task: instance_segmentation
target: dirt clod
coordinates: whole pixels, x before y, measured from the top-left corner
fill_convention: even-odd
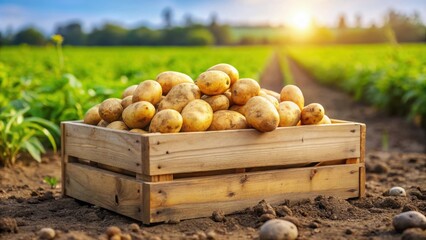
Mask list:
[[[423,230],[419,228],[411,228],[404,231],[401,237],[402,240],[426,240],[426,230]]]
[[[212,219],[216,222],[222,222],[226,221],[226,218],[224,212],[220,210],[216,211],[215,210],[212,214]]]
[[[9,233],[16,233],[18,232],[18,228],[16,219],[8,217],[2,217],[4,218],[0,218],[0,233],[6,232]]]
[[[261,215],[259,219],[260,222],[265,222],[269,220],[277,218],[276,217],[276,216],[272,214],[267,213],[262,215]]]
[[[276,213],[273,207],[268,203],[265,200],[261,200],[256,206],[254,206],[253,210],[257,216],[260,216],[264,214],[270,214],[276,216]]]
[[[291,209],[287,206],[283,205],[284,206],[277,206],[276,208],[276,212],[279,217],[290,216],[294,215],[293,214]]]

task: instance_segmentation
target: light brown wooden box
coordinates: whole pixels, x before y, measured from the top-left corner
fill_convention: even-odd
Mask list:
[[[365,193],[365,124],[334,120],[332,124],[278,128],[272,132],[261,133],[253,129],[167,134],[139,134],[103,128],[84,124],[78,121],[62,123],[62,185],[63,195],[91,203],[141,221],[147,224],[155,222],[211,216],[213,211],[220,210],[229,213],[241,210],[254,205],[263,199],[273,204],[278,204],[288,199],[310,198],[318,195],[335,196],[346,198],[364,197]]]

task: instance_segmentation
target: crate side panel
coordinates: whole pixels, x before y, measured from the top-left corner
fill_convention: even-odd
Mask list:
[[[66,180],[65,178],[66,195],[116,212],[141,221],[142,197],[142,183],[123,175],[113,173],[100,169],[76,163],[66,163]]]
[[[146,175],[155,175],[227,169],[283,165],[326,161],[360,157],[360,125],[352,123],[280,128],[268,133],[261,133],[252,129],[225,131],[155,135],[149,137],[150,155],[150,164],[149,169],[144,169]]]
[[[325,167],[278,170],[263,172],[232,174],[220,176],[206,177],[182,180],[176,180],[172,182],[158,183],[143,183],[150,186],[150,222],[159,222],[171,219],[185,219],[199,217],[210,216],[214,210],[223,210],[226,214],[253,206],[262,199],[274,204],[280,203],[287,199],[297,199],[309,197],[314,197],[318,195],[337,196],[343,198],[359,197],[359,164],[350,164],[349,165],[323,166]]]
[[[81,158],[126,170],[137,173],[142,173],[142,167],[141,136],[136,135],[104,128],[97,127],[79,123],[66,123],[65,140],[65,155]]]

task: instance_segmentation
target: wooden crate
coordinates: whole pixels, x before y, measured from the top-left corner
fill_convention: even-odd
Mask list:
[[[287,199],[311,198],[320,195],[335,196],[343,198],[363,197],[365,193],[365,168],[364,159],[365,133],[366,129],[364,124],[334,120],[332,125],[303,126],[280,128],[268,133],[261,133],[253,129],[169,134],[139,134],[108,129],[84,124],[80,122],[62,122],[62,183],[63,195],[91,203],[141,221],[147,224],[155,222],[210,216],[214,210],[223,210],[226,214],[256,205],[262,199],[276,205]]]

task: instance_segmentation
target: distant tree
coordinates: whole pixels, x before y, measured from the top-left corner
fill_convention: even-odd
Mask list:
[[[194,23],[194,22],[191,14],[185,14],[184,19],[184,23],[186,27],[190,27],[195,24]]]
[[[425,28],[421,20],[420,15],[417,11],[410,15],[399,13],[393,10],[390,10],[387,15],[386,20],[386,26],[390,28],[393,32],[397,41],[400,42],[410,42],[423,41],[425,34]]]
[[[341,29],[345,29],[347,28],[346,19],[345,15],[343,14],[339,16],[338,23],[338,28]]]
[[[32,27],[28,27],[30,28],[26,28],[20,31],[14,36],[13,40],[13,44],[21,44],[38,45],[42,45],[45,43],[45,39],[42,33],[36,29]]]
[[[122,45],[124,42],[127,33],[126,29],[118,25],[108,23],[104,25],[99,29],[96,28],[88,35],[87,40],[89,45],[105,46],[118,45]]]
[[[168,7],[169,8],[165,8],[162,13],[163,18],[165,25],[166,28],[168,28],[172,27],[172,18],[173,16],[172,9]]]
[[[152,30],[146,27],[143,26],[138,28],[134,29],[128,31],[124,41],[124,44],[129,45],[161,45],[162,43],[162,35],[160,31],[156,30]]]
[[[207,29],[203,28],[195,28],[190,30],[189,31],[186,37],[188,46],[189,45],[210,45],[214,44],[214,37],[211,32]]]
[[[82,32],[82,27],[80,23],[76,22],[73,22],[66,25],[60,26],[57,28],[56,33],[62,35],[64,38],[64,45],[84,45],[85,43],[85,35],[83,31]]]
[[[231,31],[230,27],[228,25],[224,25],[212,24],[209,28],[214,37],[215,43],[217,45],[227,45],[231,43],[232,42]]]
[[[355,17],[355,27],[358,28],[362,28],[362,16],[360,14],[356,14]]]
[[[211,13],[210,18],[210,25],[211,27],[217,25],[218,25],[218,18],[217,13]]]

